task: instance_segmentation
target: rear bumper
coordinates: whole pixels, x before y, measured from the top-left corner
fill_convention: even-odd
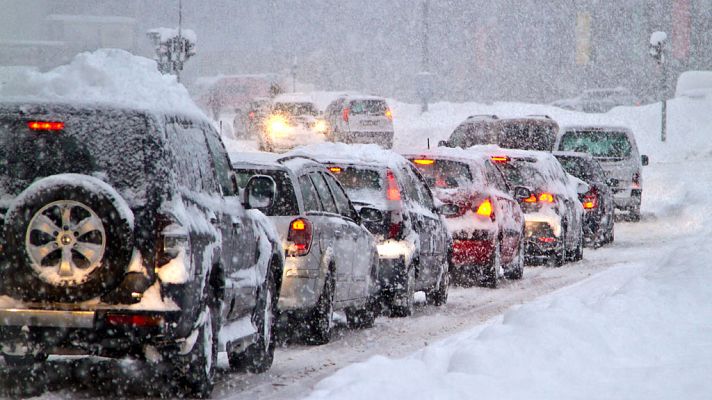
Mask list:
[[[527,259],[547,258],[555,254],[556,250],[560,247],[560,242],[561,238],[555,235],[554,228],[548,222],[527,221],[525,225],[525,236],[524,240],[525,248],[525,255]]]
[[[489,232],[475,232],[471,238],[453,238],[452,264],[455,268],[470,265],[484,265],[488,263],[495,249],[495,238],[493,234]]]
[[[119,357],[128,354],[140,353],[145,345],[179,348],[181,344],[191,332],[179,328],[184,314],[180,311],[146,311],[118,309],[94,310],[54,310],[23,308],[1,308],[0,313],[0,346],[3,353],[21,355],[34,349],[40,349],[49,354],[62,353],[68,350],[74,352],[79,351],[85,354]]]
[[[614,202],[616,209],[626,211],[635,210],[640,208],[642,196],[642,189],[626,189],[622,190],[616,190],[614,197]]]
[[[316,304],[323,288],[324,275],[319,269],[291,268],[288,267],[284,269],[278,307],[282,311],[307,310],[313,308]]]

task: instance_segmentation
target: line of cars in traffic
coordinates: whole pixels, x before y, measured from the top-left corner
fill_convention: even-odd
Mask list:
[[[526,263],[542,262],[558,265],[581,258],[584,244],[601,245],[613,240],[613,206],[639,213],[642,181],[633,136],[623,129],[578,127],[550,139],[550,118],[520,118],[516,129],[496,130],[503,120],[487,116],[487,130],[465,130],[463,146],[452,137],[436,149],[401,155],[373,144],[322,143],[301,147],[284,154],[228,154],[212,123],[191,113],[110,105],[45,103],[34,100],[8,100],[0,104],[0,210],[2,229],[0,263],[0,349],[6,365],[30,371],[53,354],[83,354],[113,357],[133,356],[170,366],[166,369],[193,395],[206,398],[212,392],[218,351],[226,351],[232,370],[264,372],[272,365],[277,327],[296,332],[312,345],[329,342],[336,310],[344,311],[349,327],[370,327],[379,313],[401,318],[413,314],[415,291],[424,291],[427,303],[440,307],[447,302],[450,283],[497,287],[503,278],[521,279]],[[389,120],[388,107],[373,98],[345,99],[330,112],[345,122],[361,114]],[[510,149],[534,143],[539,134],[561,152]],[[390,145],[390,139],[366,135],[364,140]],[[487,140],[466,136],[487,132]],[[374,132],[388,132],[374,123]]]

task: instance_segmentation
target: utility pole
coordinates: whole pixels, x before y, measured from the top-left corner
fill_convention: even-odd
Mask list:
[[[416,91],[422,101],[421,112],[428,112],[428,103],[433,91],[433,77],[429,71],[429,0],[423,0],[422,17],[422,27],[423,27],[421,39],[422,51],[421,71],[416,76]]]
[[[178,42],[181,47],[179,50],[180,53],[184,53],[185,49],[183,45],[182,34],[182,0],[177,0],[179,1],[178,14]],[[177,82],[180,82],[180,72],[182,69],[181,67],[180,69],[176,69],[176,76]]]
[[[657,63],[661,71],[660,92],[660,97],[662,102],[661,111],[661,141],[666,142],[667,130],[667,74],[665,62],[665,54],[667,39],[667,34],[664,32],[656,31],[651,34],[649,52]]]

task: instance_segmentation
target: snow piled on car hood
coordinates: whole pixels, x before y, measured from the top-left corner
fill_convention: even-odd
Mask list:
[[[63,65],[47,72],[25,71],[17,78],[0,86],[0,96],[3,100],[55,102],[84,104],[91,103],[120,106],[135,109],[177,112],[207,118],[191,99],[187,90],[173,75],[164,75],[159,72],[155,61],[144,57],[136,56],[126,51],[118,49],[100,49],[95,51],[77,54],[69,64]]]

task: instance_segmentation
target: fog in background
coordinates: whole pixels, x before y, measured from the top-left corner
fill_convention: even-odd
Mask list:
[[[658,30],[666,31],[670,39],[667,65],[671,77],[670,90],[674,90],[674,80],[681,70],[712,69],[712,0],[622,1],[530,0],[394,0],[372,1],[340,0],[208,0],[183,0],[183,27],[193,29],[198,36],[197,55],[187,62],[182,78],[189,85],[200,76],[278,72],[286,76],[295,63],[298,81],[322,90],[354,90],[418,102],[416,75],[423,70],[434,74],[433,100],[476,101],[512,100],[542,102],[573,96],[585,88],[626,86],[645,101],[655,99],[662,73],[648,53],[649,34]],[[67,62],[75,53],[100,47],[120,47],[151,58],[153,51],[145,32],[155,27],[178,27],[178,0],[85,0],[63,1],[39,0],[0,0],[0,66],[33,65],[42,70]]]

